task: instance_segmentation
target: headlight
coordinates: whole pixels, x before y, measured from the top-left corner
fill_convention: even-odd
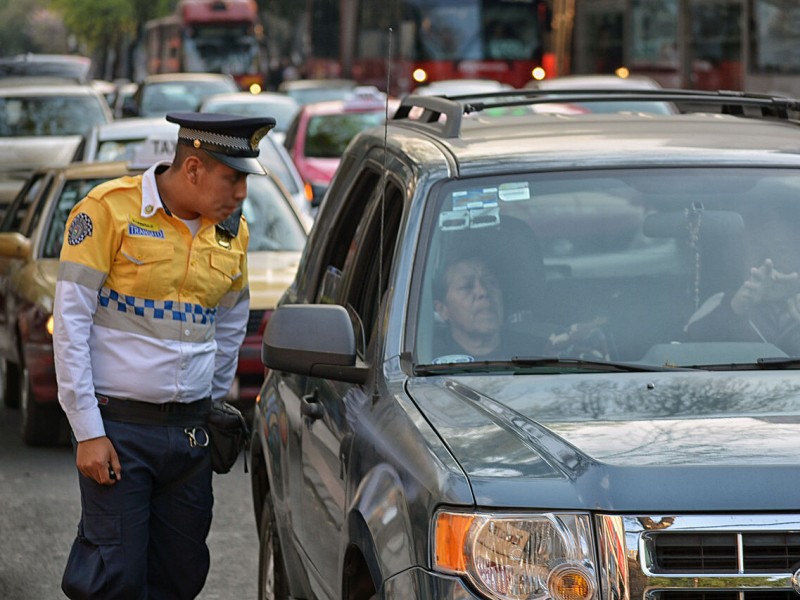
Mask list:
[[[529,515],[506,515],[441,511],[436,514],[434,528],[434,565],[437,570],[466,576],[480,592],[499,600],[593,600],[598,589],[594,561],[594,549],[589,516],[584,514],[548,513]]]

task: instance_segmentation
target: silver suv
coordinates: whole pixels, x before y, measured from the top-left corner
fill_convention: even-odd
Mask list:
[[[296,278],[266,328],[261,357],[270,370],[259,395],[252,446],[252,488],[261,542],[259,595],[263,598],[490,598],[496,600],[784,600],[800,592],[800,374],[800,135],[797,101],[744,94],[673,91],[517,91],[466,97],[407,97],[388,126],[365,131],[352,141],[321,207]],[[594,102],[673,102],[678,113],[541,111],[542,105]]]

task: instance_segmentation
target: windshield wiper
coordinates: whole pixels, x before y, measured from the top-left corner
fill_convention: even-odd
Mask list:
[[[628,363],[609,361],[579,359],[566,357],[562,358],[550,357],[514,357],[511,361],[515,364],[534,367],[546,367],[551,366],[558,367],[567,366],[582,370],[586,370],[606,372],[652,372],[686,370],[695,370],[691,368],[653,365],[648,365],[637,363]]]
[[[771,370],[796,369],[800,368],[800,357],[763,357],[758,359],[754,362],[705,364],[695,365],[692,368],[714,371],[722,371],[761,370]]]
[[[515,357],[507,361],[488,361],[458,362],[438,364],[422,364],[414,366],[414,373],[420,375],[473,373],[508,370],[518,371],[522,369],[537,368],[565,370],[572,372],[651,372],[696,370],[688,367],[674,367],[592,360],[573,358],[543,357]]]

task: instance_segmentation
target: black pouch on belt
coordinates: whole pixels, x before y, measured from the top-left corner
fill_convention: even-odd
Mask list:
[[[240,411],[225,401],[213,401],[208,416],[207,425],[210,442],[211,465],[214,472],[220,474],[228,473],[236,462],[239,454],[247,448],[251,434],[249,426]],[[246,458],[245,454],[245,472],[247,471]]]

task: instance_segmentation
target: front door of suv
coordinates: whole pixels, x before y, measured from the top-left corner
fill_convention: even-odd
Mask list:
[[[365,435],[362,426],[368,414],[380,410],[380,404],[373,403],[373,379],[365,386],[309,377],[300,411],[305,413],[301,436],[302,476],[303,481],[302,512],[304,523],[302,530],[302,545],[317,577],[315,593],[321,596],[339,597],[341,577],[340,564],[347,541],[347,508],[351,499],[347,498],[349,476],[359,474],[350,472],[351,443],[355,435]],[[345,306],[351,316],[357,336],[358,360],[366,364],[377,364],[375,357],[381,346],[379,338],[379,309],[382,295],[386,288],[403,208],[403,194],[399,185],[389,182],[382,194],[380,182],[375,181],[366,196],[368,200],[353,235],[331,241],[332,247],[348,249],[340,269],[334,260],[329,266],[327,281],[320,288],[315,302],[333,302]],[[330,544],[322,540],[336,540],[339,552],[333,552]],[[362,457],[352,457],[356,462]]]

